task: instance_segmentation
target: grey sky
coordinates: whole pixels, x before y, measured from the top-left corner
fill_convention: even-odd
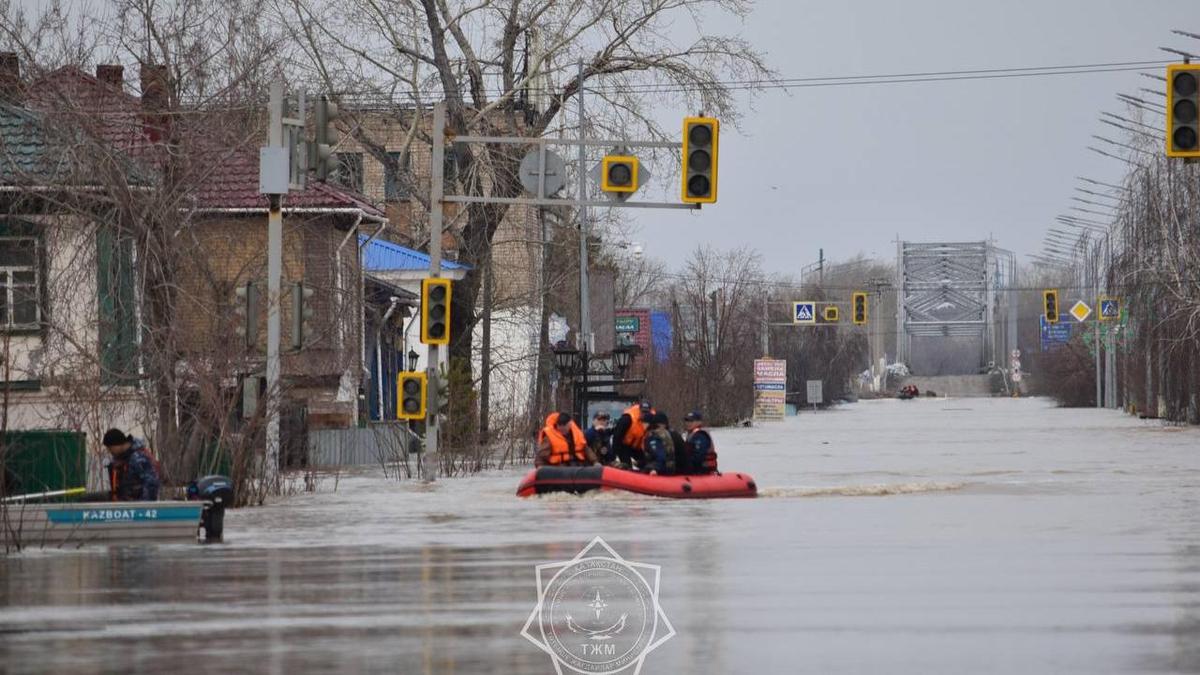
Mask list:
[[[726,249],[745,243],[761,251],[768,271],[788,272],[816,259],[819,246],[833,259],[863,254],[894,258],[896,235],[908,240],[979,240],[993,235],[999,245],[1025,253],[1037,251],[1046,226],[1070,205],[1077,174],[1108,181],[1121,176],[1121,163],[1086,150],[1092,133],[1118,138],[1121,132],[1096,121],[1100,110],[1124,114],[1114,95],[1154,83],[1129,72],[996,80],[819,88],[762,93],[738,132],[727,128],[722,133],[719,204],[698,214],[638,213],[638,239],[649,254],[678,262],[697,241]],[[762,0],[741,31],[767,53],[772,66],[785,77],[867,74],[1168,59],[1159,45],[1200,51],[1200,42],[1169,34],[1171,28],[1200,32],[1200,4],[1193,0],[848,0]]]

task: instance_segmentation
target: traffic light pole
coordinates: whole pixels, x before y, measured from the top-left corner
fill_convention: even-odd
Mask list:
[[[440,277],[444,208],[444,173],[446,110],[444,101],[434,105],[432,129],[431,187],[430,210],[430,277]],[[423,480],[436,480],[438,463],[439,433],[438,417],[440,405],[428,405],[428,394],[426,400],[426,426],[425,451],[420,458],[420,467]],[[439,344],[428,344],[427,382],[437,383],[440,356]],[[450,318],[448,309],[446,320],[448,331]],[[440,389],[436,384],[429,388],[436,391]]]
[[[282,194],[270,194],[268,218],[268,259],[266,394],[266,445],[264,478],[270,490],[278,486],[280,446],[280,385],[281,375],[280,346],[281,338],[280,293],[282,265]],[[271,84],[270,95],[270,109],[269,146],[284,147],[283,118],[283,85],[279,79]]]

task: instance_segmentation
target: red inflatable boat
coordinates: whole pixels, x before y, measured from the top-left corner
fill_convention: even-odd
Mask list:
[[[544,467],[531,471],[520,484],[516,496],[524,497],[553,492],[580,493],[598,489],[609,490],[621,490],[642,494],[673,498],[720,498],[755,497],[757,493],[755,481],[751,476],[741,473],[725,473],[698,475],[652,475],[609,467]]]

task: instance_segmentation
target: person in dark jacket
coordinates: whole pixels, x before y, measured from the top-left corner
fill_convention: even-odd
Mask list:
[[[102,443],[111,455],[111,461],[107,466],[110,482],[111,496],[114,501],[157,501],[161,484],[157,464],[144,441],[126,434],[115,428],[107,431],[104,435]]]
[[[613,451],[616,456],[620,468],[631,469],[636,462],[639,466],[644,462],[644,443],[647,426],[647,422],[655,412],[649,402],[644,401],[627,408],[616,422],[612,438]]]
[[[675,473],[676,455],[674,443],[668,428],[669,421],[666,415],[662,413],[656,413],[649,418],[649,424],[644,441],[644,447],[645,463],[642,470],[652,475],[670,475]]]
[[[684,419],[687,435],[685,441],[685,453],[688,458],[688,472],[695,474],[717,473],[717,455],[714,442],[704,426],[703,415],[698,409],[687,414]]]
[[[589,448],[595,453],[601,464],[608,465],[615,461],[612,444],[613,430],[609,428],[610,414],[601,410],[594,415],[592,424],[584,433]]]

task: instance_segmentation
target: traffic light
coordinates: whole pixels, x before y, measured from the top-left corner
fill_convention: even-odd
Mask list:
[[[856,325],[865,325],[868,321],[868,297],[866,292],[854,292],[852,295],[852,322]]]
[[[717,177],[719,120],[708,117],[689,117],[684,119],[683,128],[682,159],[682,202],[687,203],[715,203],[717,199]]]
[[[236,332],[244,338],[244,345],[248,348],[254,348],[257,344],[259,305],[259,292],[252,282],[247,282],[246,284],[238,287],[235,292],[236,300],[234,311],[240,321]]]
[[[318,98],[315,108],[315,140],[312,151],[313,155],[310,165],[314,165],[317,179],[324,181],[331,172],[333,160],[333,148],[336,144],[336,131],[334,123],[338,116],[338,108],[336,103],[330,100],[325,94]]]
[[[450,340],[450,330],[449,325],[451,301],[451,280],[439,278],[427,278],[422,281],[421,306],[421,342],[425,344],[448,345]]]
[[[402,372],[398,374],[397,391],[398,395],[397,408],[397,418],[403,420],[421,420],[425,418],[426,412],[427,374],[423,372]]]
[[[1057,289],[1048,289],[1043,291],[1044,305],[1044,316],[1046,323],[1051,324],[1059,323],[1059,314],[1058,293]]]
[[[837,323],[840,318],[840,312],[838,307],[830,305],[823,308],[823,317],[825,322],[830,323]]]
[[[1200,106],[1200,64],[1172,64],[1167,67],[1167,105],[1166,122],[1167,155],[1172,157],[1200,158],[1200,122],[1198,116]]]
[[[603,192],[620,193],[634,193],[638,188],[638,181],[639,161],[637,157],[624,155],[609,155],[602,158],[601,175],[601,188]]]
[[[292,321],[291,340],[292,348],[296,350],[302,349],[307,335],[310,330],[309,320],[313,315],[311,304],[311,299],[314,293],[313,289],[306,286],[301,282],[294,282],[292,286]]]

